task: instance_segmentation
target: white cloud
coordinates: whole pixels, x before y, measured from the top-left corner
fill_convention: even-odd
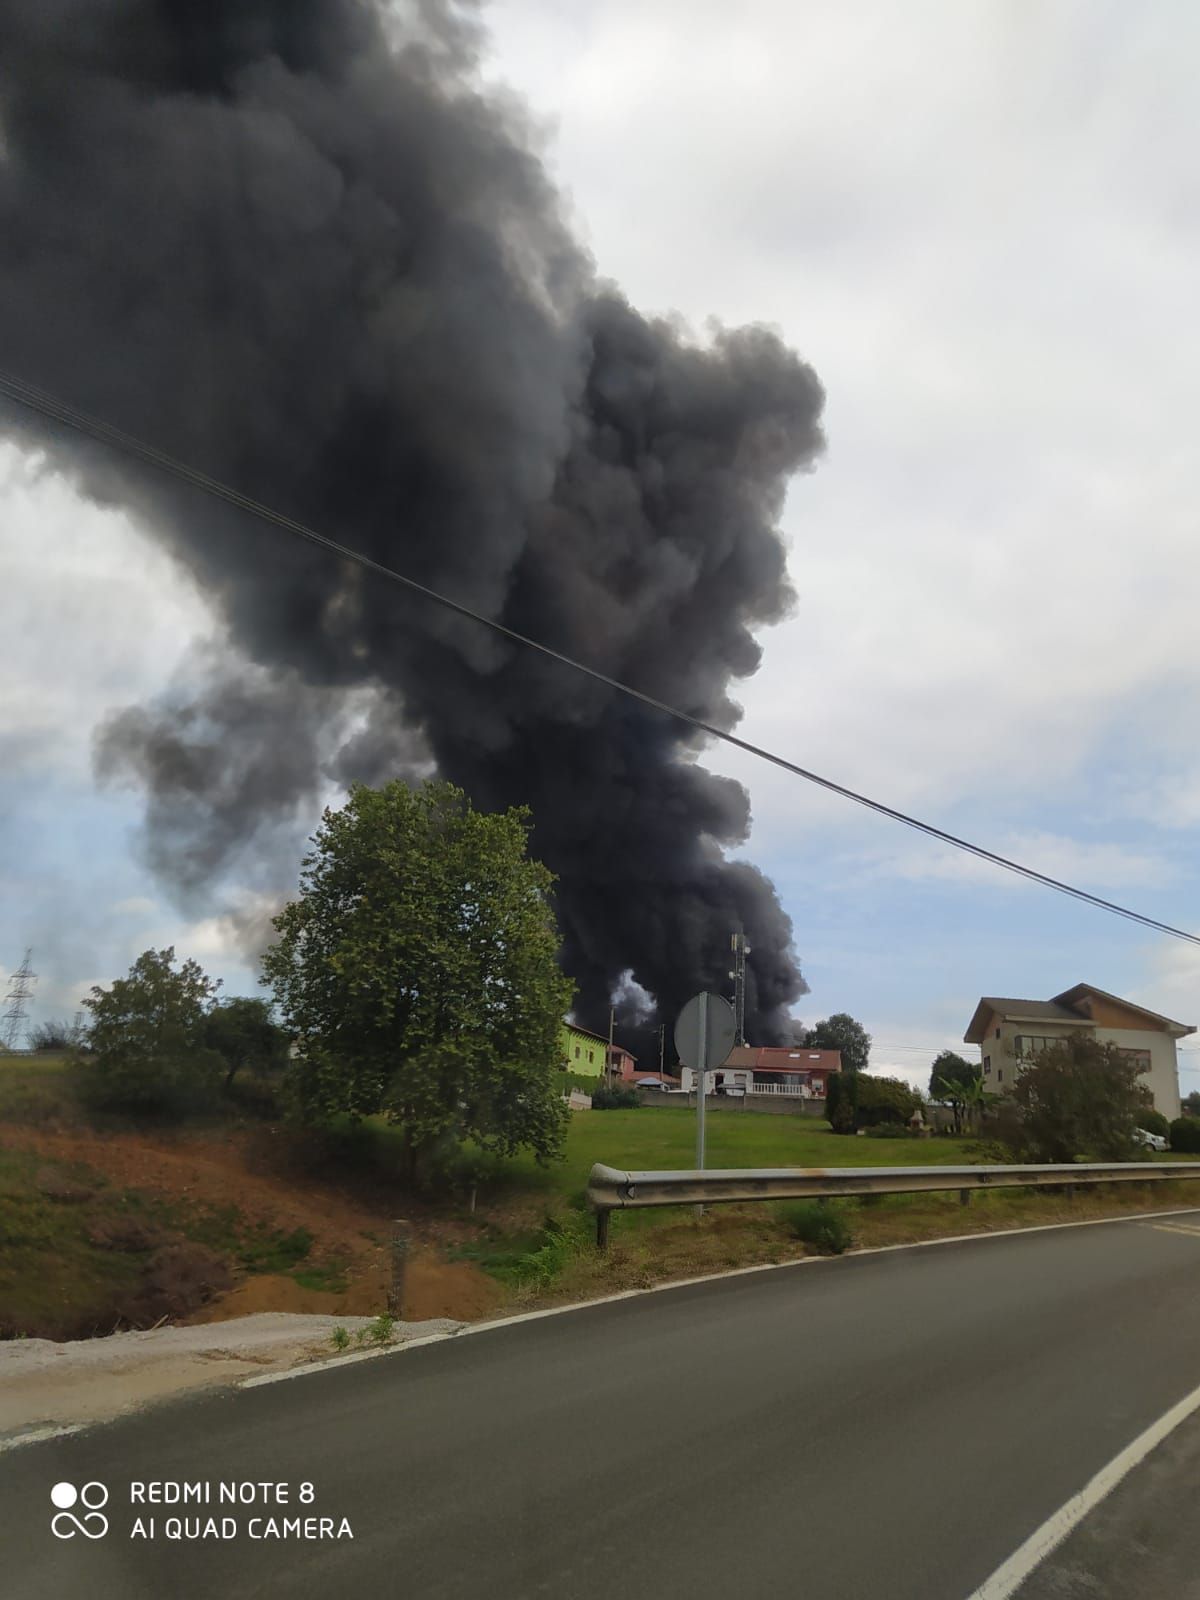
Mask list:
[[[208,612],[184,575],[123,513],[82,501],[63,477],[45,468],[42,460],[0,440],[0,547],[6,580],[0,586],[0,698],[4,705],[4,739],[15,742],[22,770],[51,773],[90,784],[92,730],[109,710],[149,697],[164,683],[196,637],[208,632]]]
[[[813,476],[794,485],[787,518],[800,603],[795,618],[767,636],[765,669],[743,689],[746,735],[844,783],[939,816],[961,798],[986,795],[998,811],[1076,783],[1088,762],[1120,772],[1113,721],[1163,691],[1200,695],[1200,659],[1192,649],[1197,499],[1190,423],[1200,394],[1200,327],[1190,313],[1198,251],[1188,208],[1196,118],[1191,82],[1200,59],[1197,18],[1064,7],[1032,12],[931,0],[905,7],[751,0],[733,12],[716,0],[582,6],[527,0],[494,8],[499,64],[558,124],[552,154],[603,266],[643,305],[779,324],[827,383],[830,451]],[[798,796],[797,782],[721,751],[711,761],[752,779],[760,847],[800,816],[822,828],[841,803]],[[1150,756],[1162,759],[1179,733],[1165,728]]]
[[[154,913],[159,909],[157,903],[148,896],[133,896],[114,903],[111,910],[114,915],[128,916],[133,915],[146,915]]]
[[[1086,842],[1044,832],[1008,834],[986,842],[988,849],[1071,885],[1091,890],[1161,886],[1172,882],[1177,872],[1168,860],[1152,852],[1133,850],[1115,844]],[[930,838],[904,848],[858,857],[859,870],[869,876],[885,876],[914,881],[930,879],[1011,888],[1028,888],[1028,881],[978,857]]]

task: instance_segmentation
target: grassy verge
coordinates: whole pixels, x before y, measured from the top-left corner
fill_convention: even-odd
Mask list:
[[[688,1208],[616,1214],[612,1220],[609,1251],[601,1255],[584,1234],[550,1280],[519,1269],[514,1282],[515,1299],[531,1305],[570,1301],[690,1277],[824,1253],[820,1243],[808,1244],[797,1237],[789,1203],[712,1207],[698,1220]],[[1041,1225],[1092,1220],[1200,1205],[1199,1182],[1145,1186],[1131,1184],[1077,1191],[1074,1198],[1032,1189],[973,1194],[970,1206],[961,1207],[956,1194],[908,1195],[832,1202],[850,1237],[850,1249],[863,1249]]]
[[[94,1208],[86,1215],[78,1204],[49,1196],[36,1182],[43,1165],[35,1156],[0,1149],[0,1337],[70,1332],[109,1332],[120,1311],[113,1309],[135,1293],[142,1277],[142,1259],[117,1251],[89,1236]],[[60,1173],[65,1190],[69,1184],[83,1192],[95,1178],[76,1167]]]

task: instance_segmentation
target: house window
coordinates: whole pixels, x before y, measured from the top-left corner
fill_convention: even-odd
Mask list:
[[[581,1051],[579,1046],[576,1046],[574,1051],[575,1059],[580,1059]]]
[[[1002,1083],[1003,1079],[1003,1071],[1000,1067],[997,1072],[997,1081]]]
[[[1149,1072],[1151,1068],[1151,1055],[1150,1050],[1120,1049],[1121,1056],[1134,1062],[1140,1072]]]
[[[991,1067],[990,1056],[984,1056],[983,1061],[983,1069],[985,1075],[990,1075]]]
[[[995,1030],[995,1036],[998,1040],[1001,1036],[1001,1030],[999,1026]]]
[[[589,1049],[588,1054],[588,1058],[590,1064],[594,1061],[594,1051]]]
[[[1061,1038],[1044,1036],[1016,1036],[1014,1040],[1014,1053],[1018,1059],[1030,1059],[1064,1042]]]

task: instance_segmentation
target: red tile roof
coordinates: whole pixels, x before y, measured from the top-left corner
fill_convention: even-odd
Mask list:
[[[835,1050],[820,1050],[807,1048],[735,1046],[723,1065],[725,1069],[744,1070],[748,1068],[758,1072],[792,1073],[816,1071],[827,1073],[841,1069],[840,1052]]]

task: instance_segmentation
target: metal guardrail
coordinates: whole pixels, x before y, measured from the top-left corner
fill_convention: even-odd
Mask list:
[[[966,1205],[973,1190],[1010,1187],[1057,1186],[1072,1191],[1076,1186],[1106,1183],[1200,1179],[1200,1162],[1094,1164],[885,1167],[817,1169],[732,1169],[624,1172],[596,1163],[589,1176],[587,1198],[597,1217],[597,1244],[602,1250],[607,1244],[609,1218],[613,1210],[685,1204],[737,1203],[783,1199],[957,1190]]]

